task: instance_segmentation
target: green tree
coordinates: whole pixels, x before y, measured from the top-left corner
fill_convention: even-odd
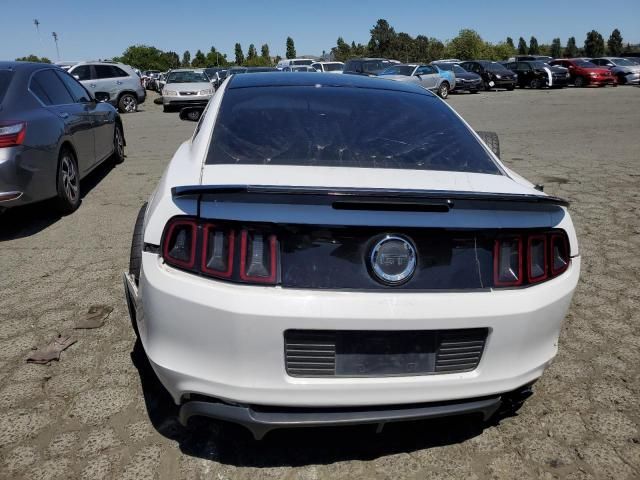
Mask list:
[[[335,60],[344,62],[351,57],[351,50],[350,45],[346,43],[342,37],[338,37],[336,44],[336,47],[332,47],[332,54]]]
[[[296,58],[296,51],[294,41],[291,37],[287,37],[286,42],[286,57],[287,59],[291,59]]]
[[[191,55],[189,51],[187,50],[183,53],[182,62],[182,66],[185,67],[189,67],[191,64]]]
[[[268,44],[263,44],[261,47],[261,57],[265,60],[269,62],[269,64],[271,64],[271,60],[270,51]]]
[[[47,63],[49,64],[51,63],[50,59],[49,59],[45,57],[39,57],[33,54],[24,57],[16,58],[16,61],[29,62],[43,63]]]
[[[518,54],[521,55],[526,55],[527,53],[527,45],[525,39],[522,37],[519,38],[518,47]]]
[[[370,31],[371,37],[368,45],[368,49],[371,55],[382,57],[391,57],[393,47],[397,37],[395,30],[389,24],[386,19],[379,19],[374,27]]]
[[[204,54],[201,50],[198,49],[191,63],[191,66],[197,68],[203,68],[207,66],[207,63],[206,58]]]
[[[428,52],[427,60],[431,61],[445,57],[445,52],[446,48],[444,44],[439,40],[435,38],[431,37],[428,40]]]
[[[560,58],[562,55],[562,49],[561,42],[560,38],[554,38],[551,45],[550,50],[550,55],[554,58]]]
[[[496,60],[506,60],[511,57],[515,54],[515,47],[507,42],[501,43],[491,46],[492,55],[491,53],[491,59]]]
[[[164,71],[170,68],[171,58],[164,52],[152,46],[142,45],[134,45],[127,48],[120,57],[115,57],[114,60],[136,67],[142,70],[147,70],[151,69]]]
[[[537,39],[533,36],[531,36],[529,44],[528,54],[531,55],[538,55],[540,51]]]
[[[162,52],[161,57],[162,62],[165,67],[160,70],[166,70],[178,68],[180,67],[180,58],[177,53],[172,51]]]
[[[415,61],[422,62],[426,63],[432,60],[430,57],[430,43],[429,38],[423,35],[417,35],[414,41]]]
[[[487,45],[476,31],[469,29],[464,29],[459,32],[458,36],[451,40],[447,46],[449,54],[455,58],[463,59],[461,60],[484,58],[491,55]]]
[[[577,56],[578,52],[576,41],[575,37],[570,37],[567,42],[567,44],[565,50],[565,56],[569,58],[573,58]]]
[[[611,34],[607,42],[608,54],[612,56],[618,56],[622,54],[624,48],[623,45],[623,39],[620,32],[616,27]]]
[[[236,65],[240,65],[244,64],[245,60],[241,45],[240,43],[236,43],[235,46],[235,63]]]
[[[254,44],[250,44],[248,50],[247,57],[247,61],[251,61],[255,59],[257,56],[257,52]]]
[[[515,51],[515,47],[513,39],[511,37],[507,37],[506,39],[506,43],[511,49]]]
[[[415,56],[416,58],[414,39],[405,32],[398,33],[393,42],[392,47],[389,53],[390,58],[398,59],[407,62],[415,60]]]
[[[605,47],[604,40],[602,36],[598,31],[593,30],[589,32],[588,31],[584,44],[585,55],[589,57],[598,57],[604,55],[605,51]]]

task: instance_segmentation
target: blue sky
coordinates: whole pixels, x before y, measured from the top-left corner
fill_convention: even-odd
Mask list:
[[[118,55],[130,44],[145,44],[181,53],[188,48],[193,56],[198,47],[206,52],[213,45],[232,59],[235,41],[241,43],[245,52],[251,42],[258,48],[268,42],[272,55],[284,55],[286,36],[294,37],[298,54],[320,54],[334,46],[338,36],[343,36],[346,41],[368,42],[370,29],[379,18],[386,18],[397,31],[404,31],[412,35],[423,34],[444,40],[453,38],[461,28],[475,28],[487,41],[498,42],[511,35],[517,43],[518,37],[535,35],[540,43],[548,43],[558,35],[564,45],[568,36],[575,36],[581,46],[587,31],[595,28],[607,39],[613,28],[620,28],[625,42],[640,43],[640,0],[618,0],[608,3],[601,0],[563,1],[538,0],[534,2],[513,0],[493,2],[460,0],[456,2],[425,0],[317,0],[237,0],[216,2],[180,0],[131,1],[111,0],[96,2],[85,0],[4,0],[0,14],[0,59],[11,59],[32,53],[56,60],[56,49],[50,32],[58,32],[61,59],[72,60],[107,58]],[[36,17],[40,22],[40,38],[32,22]]]

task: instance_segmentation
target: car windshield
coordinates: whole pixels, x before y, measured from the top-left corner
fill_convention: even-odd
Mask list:
[[[398,65],[387,68],[380,73],[380,75],[399,75],[410,76],[415,69],[415,67],[411,66],[401,65]]]
[[[635,63],[623,58],[614,58],[610,60],[613,63],[617,66],[633,66],[637,65]]]
[[[379,73],[383,71],[392,65],[391,62],[384,60],[369,60],[364,62],[363,63],[363,71],[369,73]]]
[[[577,60],[574,62],[576,66],[584,68],[598,68],[598,66],[588,61],[582,60]]]
[[[317,86],[232,88],[224,94],[207,157],[206,164],[322,166],[453,171],[501,174],[500,170],[491,157],[452,110],[432,95],[382,89]]]
[[[310,65],[315,62],[312,60],[292,60],[290,63],[290,65]]]
[[[453,65],[453,69],[454,73],[459,74],[465,74],[470,73],[465,70],[465,69],[458,65]]]
[[[540,61],[533,61],[529,62],[532,68],[537,69],[544,69],[546,65],[544,62]]]
[[[343,69],[343,64],[339,63],[327,63],[325,64],[324,65],[324,71],[342,71]]]
[[[501,64],[492,62],[485,65],[485,69],[492,72],[508,72],[508,69]]]
[[[167,79],[167,83],[196,83],[209,82],[209,78],[202,72],[188,71],[183,71],[179,72],[173,72],[168,75]]]
[[[7,70],[0,70],[0,102],[1,104],[7,91],[13,75],[13,71]]]

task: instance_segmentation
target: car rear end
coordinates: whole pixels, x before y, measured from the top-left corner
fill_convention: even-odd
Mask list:
[[[233,88],[233,80],[221,100],[217,95],[197,135],[216,123],[210,143],[206,135],[180,148],[147,211],[139,287],[129,282],[129,290],[140,298],[136,314],[142,343],[156,373],[181,408],[183,421],[193,414],[241,422],[259,436],[278,426],[384,422],[475,411],[487,417],[500,405],[501,395],[525,388],[537,379],[555,355],[560,328],[581,270],[577,242],[565,204],[514,180],[462,120],[439,100],[416,86],[357,88],[323,86],[315,81],[300,87]],[[191,155],[204,155],[202,170],[192,163]],[[192,173],[201,181],[184,184]]]

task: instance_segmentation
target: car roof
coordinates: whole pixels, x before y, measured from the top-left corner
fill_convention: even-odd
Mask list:
[[[428,91],[420,86],[404,82],[399,82],[363,76],[351,75],[328,75],[321,73],[297,73],[283,74],[279,72],[268,72],[246,75],[234,76],[227,88],[229,89],[257,87],[279,87],[312,86],[345,87],[386,90],[431,95]]]
[[[0,69],[5,70],[9,69],[15,71],[26,72],[32,71],[46,67],[61,69],[58,65],[46,63],[33,62],[11,61],[0,61]]]

